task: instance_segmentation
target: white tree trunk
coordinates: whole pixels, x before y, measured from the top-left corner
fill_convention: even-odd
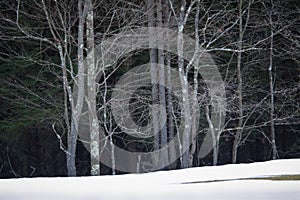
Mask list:
[[[268,67],[269,74],[269,78],[270,96],[270,123],[271,121],[270,128],[271,134],[272,152],[272,159],[276,159],[277,158],[277,154],[276,137],[275,133],[274,114],[274,90],[273,71],[273,42],[274,38],[272,16],[270,13],[269,18],[269,20],[271,32],[270,41],[270,45],[269,68]],[[272,4],[272,8],[273,10],[273,6]],[[273,5],[273,0],[272,3]]]
[[[206,111],[205,109],[206,114],[206,118],[208,122],[209,127],[209,131],[211,135],[212,139],[212,143],[214,144],[213,149],[213,165],[216,166],[218,162],[219,145],[219,134],[216,134],[216,132],[214,124],[211,119],[210,116],[210,114],[209,105],[206,105]]]
[[[196,107],[198,107],[198,98],[197,100],[198,92],[198,71],[199,59],[197,58],[195,58],[194,66],[197,66],[197,68],[194,68],[194,82],[193,95],[193,99],[192,118],[192,131],[191,135],[193,139],[192,138],[191,144],[191,148],[189,158],[189,166],[193,166],[194,154],[196,150],[196,138],[198,127],[197,128],[198,123],[196,122],[197,118],[197,111]],[[197,1],[196,10],[195,21],[194,25],[195,31],[195,55],[198,55],[199,49],[199,27],[198,29],[199,23],[200,5],[200,1]]]
[[[183,48],[183,28],[184,30],[183,20],[179,20],[178,30],[178,34],[177,39],[178,39],[177,43],[178,51],[178,62],[179,74],[182,91],[182,98],[183,108],[184,122],[180,122],[184,124],[184,128],[183,133],[178,133],[182,135],[182,147],[183,149],[187,149],[184,153],[183,151],[182,159],[181,168],[185,168],[189,167],[189,147],[190,143],[191,125],[191,116],[189,100],[188,86],[188,82],[184,69]]]
[[[237,161],[237,153],[240,142],[242,138],[243,115],[243,107],[242,88],[242,74],[241,70],[242,54],[243,31],[242,9],[242,0],[239,0],[239,32],[238,49],[237,66],[238,86],[237,90],[238,106],[238,129],[234,135],[234,139],[232,151],[232,163],[236,163]]]
[[[100,175],[99,152],[99,124],[97,115],[96,102],[96,78],[95,59],[94,28],[94,24],[93,26],[94,20],[93,5],[91,0],[86,0],[85,6],[87,6],[86,28],[87,46],[88,53],[87,56],[87,86],[88,84],[87,93],[87,100],[86,100],[88,107],[90,138],[91,171],[91,175]]]
[[[167,129],[168,137],[170,141],[174,139],[175,135],[175,131],[173,111],[173,105],[172,88],[172,84],[171,61],[171,57],[170,53],[166,52],[166,54],[165,58],[167,68],[166,75],[166,87],[167,85],[166,97],[167,121]],[[174,161],[176,162],[170,163],[169,169],[174,169],[177,167],[176,158],[176,149],[175,145],[171,145],[169,149],[168,156],[170,161]],[[168,3],[169,2],[165,2],[165,7],[163,10],[164,15],[165,19],[164,27],[166,28],[170,28],[170,21],[169,17],[170,11]],[[166,48],[169,49],[169,46]]]
[[[76,176],[76,166],[75,162],[77,142],[78,134],[79,122],[79,118],[81,114],[83,106],[84,98],[84,88],[85,90],[84,83],[85,85],[84,80],[85,80],[84,76],[85,70],[83,50],[84,50],[84,25],[86,12],[83,9],[83,5],[82,0],[78,0],[78,14],[79,18],[78,31],[78,47],[77,51],[78,63],[78,74],[77,72],[78,80],[77,78],[78,84],[78,88],[77,92],[73,93],[77,95],[73,97],[76,99],[76,106],[72,108],[71,121],[71,131],[69,136],[68,137],[68,145],[67,162],[68,176]]]

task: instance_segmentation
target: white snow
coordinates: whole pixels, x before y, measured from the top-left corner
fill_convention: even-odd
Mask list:
[[[134,174],[111,176],[89,177],[59,178],[38,178],[6,179],[0,180],[0,200],[40,200],[44,199],[79,200],[91,199],[115,200],[179,200],[198,200],[202,199],[209,200],[264,200],[268,199],[277,200],[285,199],[292,200],[300,200],[300,181],[282,181],[260,180],[231,180],[234,179],[247,178],[277,175],[285,175],[300,174],[300,159],[289,159],[247,164],[228,165],[211,167],[212,166],[179,170],[155,172],[144,174]],[[183,184],[181,183],[197,182],[203,183]],[[203,182],[203,181],[221,180],[214,182]]]

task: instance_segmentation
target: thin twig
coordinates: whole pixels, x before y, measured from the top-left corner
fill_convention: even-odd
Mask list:
[[[54,132],[59,140],[60,144],[60,149],[67,154],[70,155],[70,152],[66,150],[65,146],[64,145],[61,137],[57,132],[55,128],[55,121],[52,125],[52,128]]]
[[[31,175],[30,173],[29,177],[32,177],[33,173],[34,174],[36,170],[36,168],[32,166],[29,167],[32,169]]]

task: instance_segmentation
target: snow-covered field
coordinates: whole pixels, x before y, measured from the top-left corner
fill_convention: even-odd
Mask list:
[[[157,172],[145,174],[135,174],[112,176],[90,177],[60,178],[48,178],[12,179],[0,180],[0,200],[40,200],[44,199],[75,200],[97,199],[110,200],[183,200],[213,200],[265,200],[269,199],[276,200],[300,200],[300,181],[282,181],[260,180],[245,180],[244,178],[260,177],[264,176],[300,174],[300,159],[291,159],[289,160],[280,160],[248,164],[227,165],[221,166],[193,168],[180,170]],[[209,182],[213,180],[223,180],[221,181]],[[231,180],[233,179],[244,179],[242,180]]]

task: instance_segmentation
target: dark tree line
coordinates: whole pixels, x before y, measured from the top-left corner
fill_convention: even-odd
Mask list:
[[[98,162],[105,145],[115,145],[128,151],[137,152],[148,152],[160,149],[173,139],[180,136],[180,124],[184,124],[183,135],[178,145],[165,154],[160,154],[147,169],[156,168],[162,160],[167,163],[179,150],[188,149],[175,161],[162,169],[170,169],[219,164],[262,161],[271,159],[298,158],[300,153],[300,3],[296,0],[277,1],[265,0],[208,1],[204,0],[179,1],[175,0],[116,1],[80,0],[76,1],[36,0],[21,0],[13,1],[3,0],[0,4],[0,137],[0,177],[71,176],[82,175],[118,174],[123,172],[115,168],[117,159],[114,155],[114,148],[110,148],[112,165],[108,166]],[[167,28],[176,31],[177,55],[167,51],[168,47],[163,44],[146,49],[133,51],[129,54],[117,56],[108,67],[98,68],[96,46],[109,38],[138,27],[150,27]],[[119,125],[112,111],[113,89],[122,76],[135,67],[151,62],[151,82],[156,84],[139,88],[129,102],[130,115],[136,124],[146,126],[152,118],[155,122],[152,128],[160,133],[149,138],[138,138],[126,133]],[[196,66],[197,58],[191,62],[183,59],[183,33],[196,40],[195,51],[203,48],[209,53],[216,64],[224,82],[226,97],[225,123],[221,126],[212,123],[213,103],[203,76],[199,76]],[[210,153],[204,157],[200,156],[204,135],[208,131],[212,136],[214,147]],[[172,94],[172,79],[174,75],[170,69],[179,70],[178,83],[182,89],[180,97]],[[78,137],[82,118],[87,121],[86,126],[89,133],[89,139]],[[150,104],[161,104],[167,112],[151,113]],[[200,109],[200,118],[195,118],[195,107]],[[154,38],[164,39],[163,33],[158,33]],[[136,161],[128,160],[129,165],[138,166]],[[162,115],[166,115],[166,124],[161,124]],[[99,132],[99,127],[105,131],[104,137]],[[193,104],[185,102],[190,97]],[[147,163],[137,163],[145,167]],[[181,119],[180,114],[185,116],[185,120]],[[137,167],[136,172],[144,171]],[[200,128],[195,127],[198,122]],[[161,64],[158,68],[155,63]]]

